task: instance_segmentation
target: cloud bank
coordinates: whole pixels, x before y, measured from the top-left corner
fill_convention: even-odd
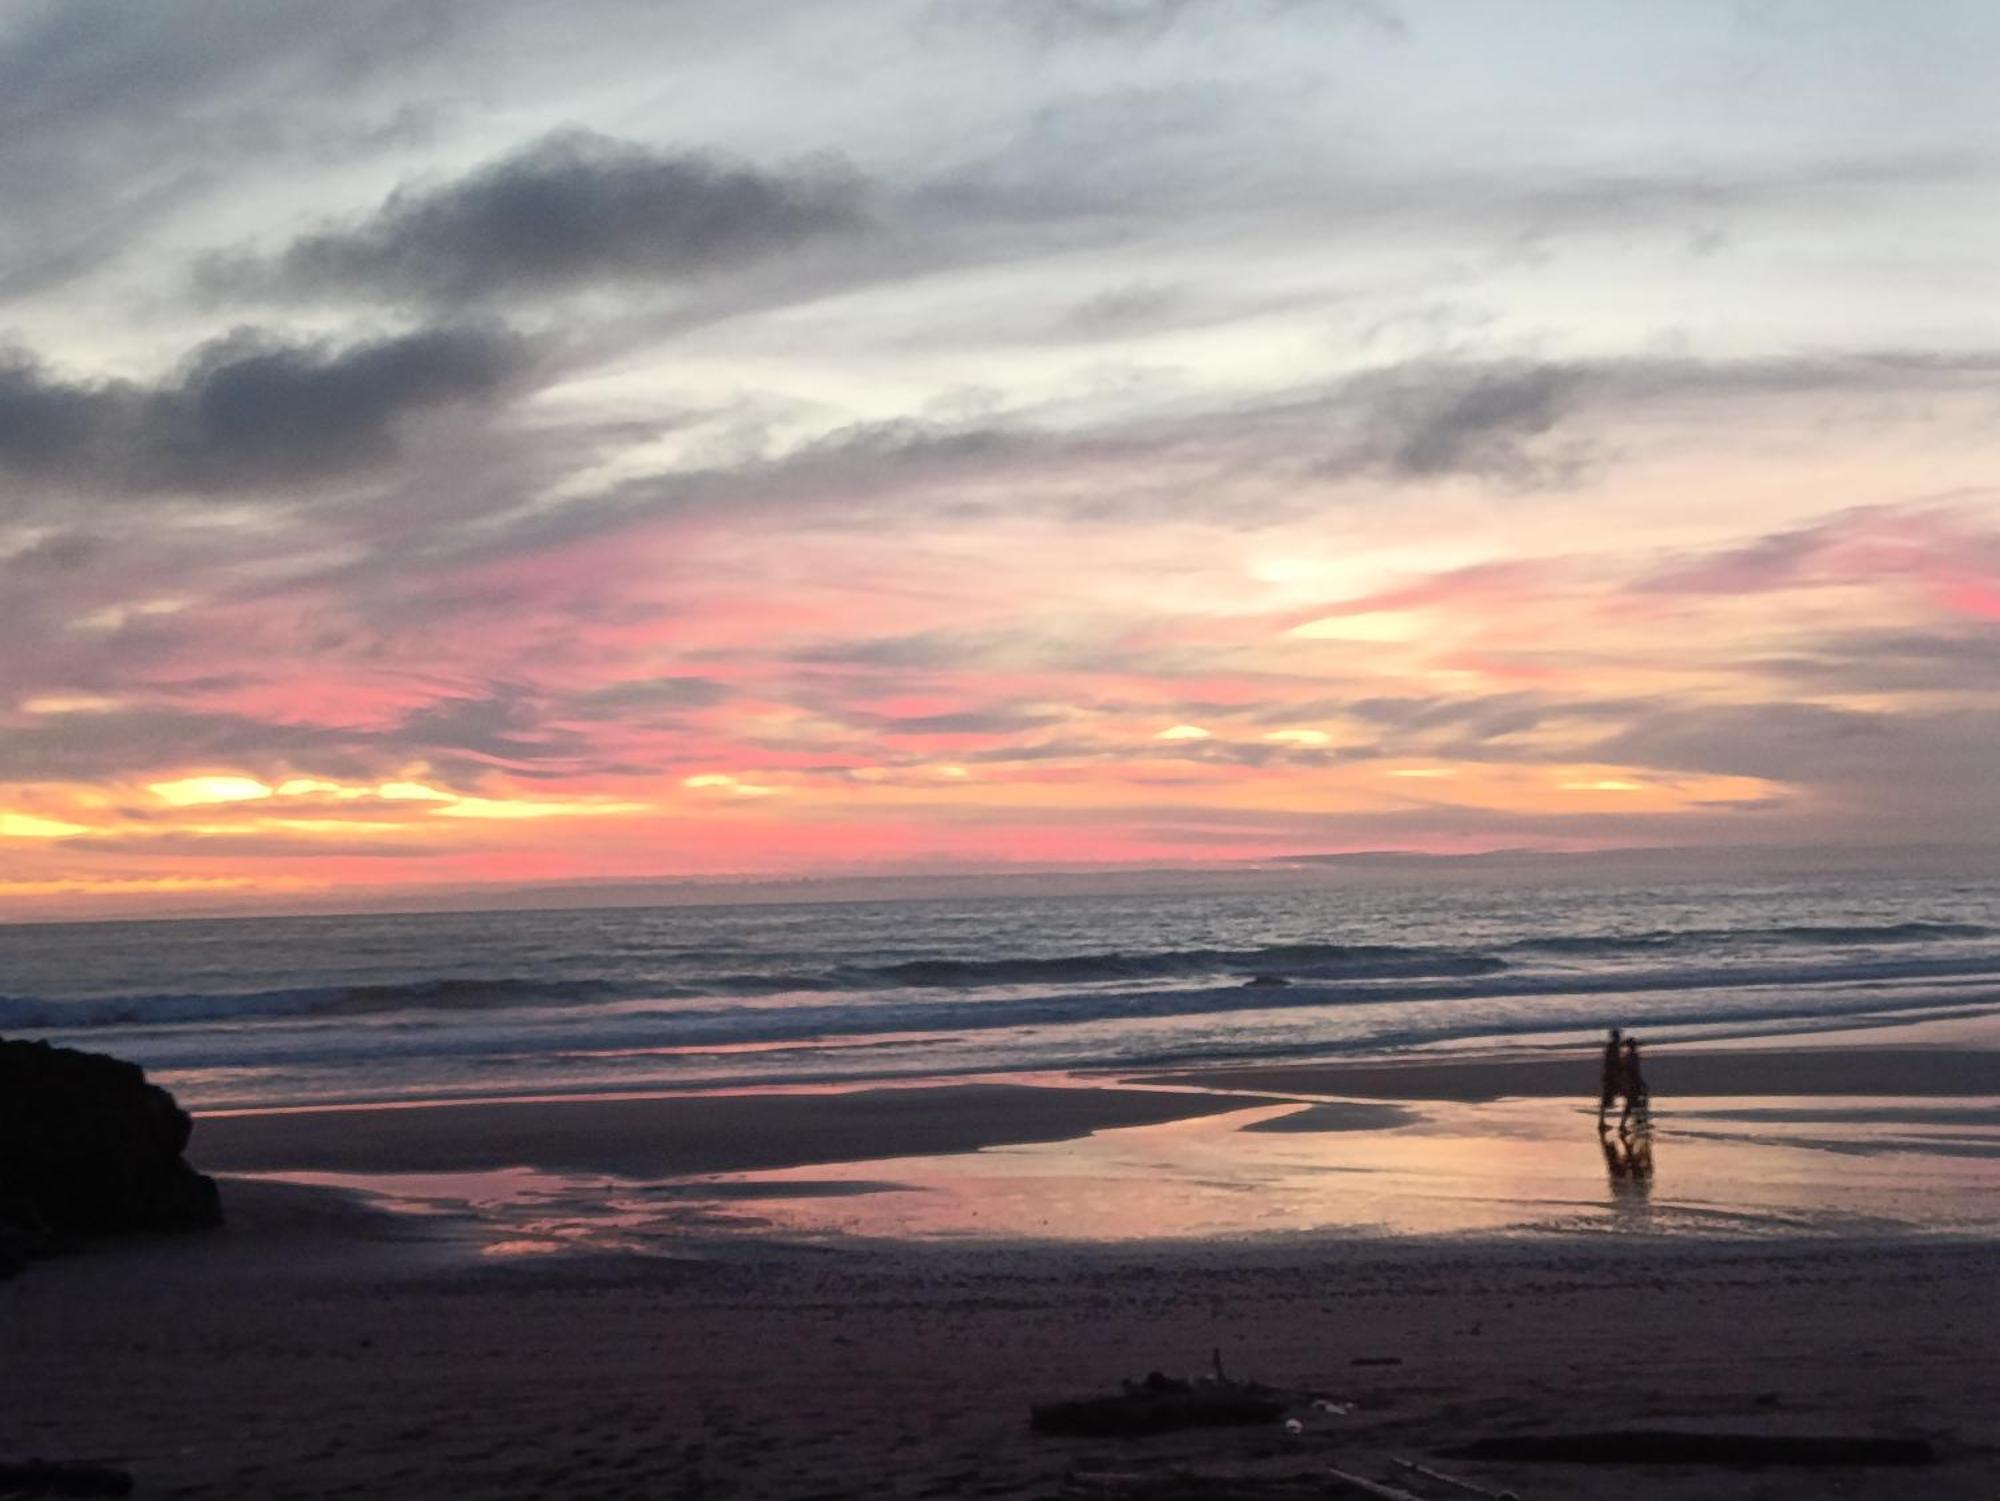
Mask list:
[[[1746,846],[1879,849],[1955,841],[1999,815],[1988,750],[2000,711],[2000,451],[1991,419],[2000,348],[1974,297],[2000,247],[2000,139],[1983,70],[2000,25],[1831,11],[1809,49],[1723,0],[1595,31],[1479,6],[1169,0],[872,0],[851,6],[413,1],[0,4],[0,490],[0,893],[72,911],[192,880],[269,893],[738,874],[1296,858],[1341,849],[1699,847],[1719,870]]]
[[[831,162],[771,172],[705,154],[660,152],[575,128],[553,132],[450,183],[398,190],[361,222],[302,235],[266,266],[226,258],[205,268],[204,281],[213,294],[246,282],[282,293],[418,300],[454,306],[614,284],[669,282],[786,253],[824,238],[855,234],[867,224],[864,187],[854,173]]]

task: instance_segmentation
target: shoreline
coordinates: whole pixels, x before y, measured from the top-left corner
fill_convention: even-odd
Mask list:
[[[1295,1070],[1397,1071],[1435,1064],[1541,1065],[1548,1080],[1523,1086],[1548,1095],[1572,1092],[1563,1070],[1596,1055],[1600,1034],[1566,1031],[1478,1034],[1406,1048],[1329,1049],[1227,1058],[1207,1063],[1169,1060],[1118,1064],[1083,1061],[1021,1067],[982,1064],[879,1072],[813,1072],[767,1077],[617,1084],[540,1084],[516,1089],[266,1101],[239,1099],[187,1106],[197,1119],[547,1103],[838,1094],[994,1084],[1057,1084],[1067,1087],[1109,1082],[1194,1081],[1238,1072],[1276,1075]],[[1747,1032],[1679,1023],[1632,1029],[1649,1048],[1648,1057],[1750,1056],[1920,1052],[1937,1057],[1956,1051],[2000,1054],[2000,995],[1989,1001],[1862,1017],[1842,1016],[1819,1025],[1770,1026]],[[148,1073],[173,1088],[173,1068],[153,1068]],[[88,1039],[69,1038],[62,1045],[83,1046]]]
[[[341,1171],[465,1172],[513,1167],[662,1176],[749,1171],[1068,1140],[1103,1130],[1164,1123],[1241,1108],[1247,1098],[1320,1104],[1330,1101],[1487,1103],[1506,1099],[1569,1100],[1595,1104],[1595,1048],[1553,1053],[1401,1056],[1142,1070],[1103,1069],[1055,1075],[941,1077],[815,1086],[559,1095],[273,1107],[196,1114],[195,1154],[201,1166],[220,1172]],[[2000,1095],[2000,1048],[1876,1041],[1863,1045],[1779,1049],[1657,1044],[1645,1056],[1655,1106],[1708,1097],[1966,1099]]]
[[[119,1457],[146,1496],[735,1497],[1060,1497],[1077,1474],[1323,1476],[1328,1463],[1389,1480],[1400,1455],[1536,1500],[1783,1501],[1986,1498],[2000,1485],[2000,1374],[1984,1309],[2000,1307],[2000,1226],[1935,1231],[1889,1213],[1813,1210],[1822,1183],[1936,1197],[1995,1187],[1994,1158],[1950,1159],[1939,1143],[1975,1139],[2000,1152],[1992,1050],[1866,1047],[1828,1060],[1661,1046],[1647,1061],[1653,1080],[1739,1090],[1661,1100],[1650,1191],[1605,1175],[1593,1126],[1595,1057],[1449,1058],[857,1090],[356,1108],[201,1118],[191,1155],[205,1170],[267,1162],[280,1180],[225,1178],[231,1222],[219,1233],[103,1244],[0,1284],[0,1395],[23,1453]],[[1921,1469],[1467,1463],[1442,1452],[1479,1436],[1636,1428],[1923,1438],[1938,1458]],[[1050,1438],[1030,1430],[1030,1404],[1117,1390],[1121,1379],[1205,1370],[1216,1351],[1234,1374],[1331,1397],[1349,1410],[1300,1409],[1301,1433],[1273,1424],[1115,1441]],[[1035,1236],[1037,1207],[1093,1233]],[[1819,1141],[1891,1143],[1882,1157],[1838,1155]],[[1711,1200],[1728,1179],[1760,1215]]]
[[[1182,1242],[1312,1235],[1638,1234],[1679,1239],[1986,1236],[2000,1234],[1991,1191],[2000,1181],[2000,1051],[1880,1045],[1813,1050],[1654,1049],[1647,1061],[1655,1102],[1636,1138],[1594,1130],[1596,1056],[1416,1057],[1114,1075],[910,1082],[896,1087],[442,1103],[209,1116],[198,1123],[192,1155],[205,1170],[351,1190],[412,1215],[464,1219],[488,1255],[677,1254],[693,1240],[835,1245]]]

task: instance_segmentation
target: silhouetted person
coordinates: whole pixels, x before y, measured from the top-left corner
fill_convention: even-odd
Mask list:
[[[1625,1102],[1620,1119],[1621,1133],[1636,1110],[1644,1120],[1649,1106],[1649,1092],[1642,1073],[1637,1040],[1627,1040],[1624,1044],[1621,1085]]]
[[[1610,1030],[1603,1054],[1599,1116],[1600,1127],[1604,1124],[1606,1114],[1614,1100],[1622,1091],[1625,1064],[1620,1045],[1621,1031],[1615,1027]]]

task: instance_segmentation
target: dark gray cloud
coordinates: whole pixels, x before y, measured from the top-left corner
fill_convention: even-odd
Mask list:
[[[150,389],[130,382],[78,383],[55,376],[24,355],[0,362],[0,470],[67,486],[142,491],[221,488],[312,480],[387,458],[406,419],[427,409],[494,400],[526,370],[530,356],[526,343],[497,329],[433,328],[343,347],[285,342],[245,329],[203,345],[176,375]]]
[[[6,559],[0,566],[14,580],[32,577],[46,577],[72,574],[88,566],[106,551],[107,545],[102,538],[86,532],[56,531],[48,534],[28,547]]]
[[[978,629],[940,628],[890,636],[825,640],[804,646],[791,653],[791,660],[800,663],[916,671],[949,670],[1004,660],[1032,648],[1032,640],[1000,628]]]
[[[1914,749],[1927,760],[1954,738],[1943,733],[1953,716],[1873,712],[1807,702],[1767,702],[1729,705],[1663,706],[1636,716],[1628,726],[1588,748],[1590,758],[1610,763],[1667,770],[1745,776],[1795,782],[1855,781],[1887,784],[1912,768],[1907,758]]]
[[[1579,457],[1535,444],[1574,408],[1587,378],[1582,369],[1547,365],[1503,366],[1418,368],[1393,372],[1381,382],[1362,382],[1358,393],[1369,407],[1363,447],[1390,474],[1415,480],[1462,474],[1518,487],[1560,483],[1574,478]]]
[[[233,336],[202,351],[181,386],[160,403],[173,419],[172,447],[187,454],[190,472],[227,481],[336,471],[385,456],[392,446],[398,422],[408,414],[432,407],[490,400],[507,388],[529,361],[524,342],[493,329],[445,328],[420,331],[332,351],[270,343],[255,336]]]
[[[1810,703],[1777,703],[1658,707],[1590,749],[1592,759],[1664,771],[1707,772],[1765,778],[1798,790],[1796,805],[1810,810],[1816,837],[1878,837],[1887,829],[1903,839],[1957,842],[2000,817],[2000,780],[1993,777],[1994,745],[2000,742],[2000,710],[1985,706],[1933,711],[1870,712]]]
[[[1737,595],[1785,587],[1797,581],[1820,551],[1841,534],[1837,519],[1830,519],[1809,526],[1766,535],[1741,546],[1691,560],[1675,562],[1636,582],[1632,587],[1639,592],[1677,595],[1711,593]]]
[[[12,724],[0,738],[0,782],[76,781],[150,774],[181,768],[272,776],[303,773],[347,778],[375,776],[389,769],[367,734],[336,727],[283,723],[240,714],[139,706],[99,713],[38,716],[33,722]]]
[[[20,717],[0,737],[0,782],[64,781],[217,772],[248,774],[273,781],[300,775],[364,782],[399,776],[413,760],[424,760],[449,784],[465,788],[496,768],[529,780],[607,769],[589,754],[589,741],[572,731],[547,724],[543,701],[526,690],[499,686],[484,694],[441,699],[410,711],[389,727],[289,722],[230,712],[191,710],[151,703],[102,711]]]
[[[998,22],[1044,44],[1094,40],[1127,42],[1156,39],[1183,24],[1202,20],[1241,21],[1245,12],[1264,22],[1289,12],[1320,12],[1344,21],[1359,21],[1385,33],[1400,34],[1404,28],[1398,11],[1383,0],[1262,0],[1258,4],[1237,0],[942,0],[935,13],[954,20]]]
[[[1739,162],[1696,170],[1587,173],[1573,178],[1492,182],[1462,181],[1456,186],[1469,208],[1496,214],[1516,226],[1517,250],[1579,231],[1622,232],[1664,227],[1676,228],[1687,237],[1686,249],[1702,256],[1727,247],[1750,215],[1840,214],[1874,198],[1928,185],[1977,182],[1989,169],[1977,151],[1950,149],[1840,156],[1758,165]]]
[[[1984,781],[1977,772],[1992,767],[1992,744],[2000,724],[1992,712],[1877,712],[1805,701],[1656,707],[1587,749],[1591,759],[1614,765],[1768,779],[1782,783],[1845,783],[1886,796],[1899,787],[1928,785],[1935,792],[1960,791]]]
[[[1038,728],[1061,721],[1068,716],[1052,709],[1030,705],[997,705],[990,707],[917,716],[848,716],[859,723],[865,723],[887,735],[918,736],[972,734],[1005,734]]]
[[[1375,755],[1475,762],[1524,764],[1549,761],[1554,754],[1548,744],[1527,738],[1537,731],[1560,729],[1575,737],[1577,759],[1594,759],[1602,748],[1584,743],[1590,735],[1601,736],[1613,727],[1647,720],[1660,706],[1645,699],[1546,699],[1534,694],[1512,693],[1465,699],[1381,698],[1355,700],[1349,711],[1376,729]]]
[[[177,388],[157,394],[151,403],[160,456],[167,472],[196,483],[227,484],[314,477],[378,460],[391,452],[401,419],[422,409],[494,399],[523,371],[529,358],[524,342],[490,328],[430,329],[335,350],[274,343],[254,334],[232,335],[200,350]]]
[[[1135,752],[1139,759],[1261,768],[1275,766],[1327,767],[1377,759],[1382,753],[1373,746],[1314,747],[1264,741],[1239,741],[1212,739],[1149,743]]]
[[[1188,302],[1185,289],[1151,283],[1133,283],[1106,290],[1076,306],[1069,315],[1069,323],[1077,331],[1091,337],[1114,337],[1170,325]]]
[[[258,285],[293,294],[333,293],[462,304],[503,296],[558,293],[603,283],[643,283],[697,275],[778,254],[824,237],[857,232],[867,221],[864,185],[855,173],[830,161],[778,170],[759,168],[704,154],[660,152],[579,129],[558,131],[446,185],[398,190],[366,221],[307,234],[262,268],[230,258],[211,263],[202,275],[211,293]]]
[[[1538,728],[1552,709],[1538,694],[1509,693],[1472,698],[1374,697],[1355,699],[1341,706],[1342,712],[1385,729],[1405,733],[1446,730],[1482,739],[1522,733]]]
[[[1129,38],[1160,35],[1207,4],[1209,0],[969,0],[961,0],[955,9],[966,16],[985,14],[1023,30],[1044,42],[1082,38]]]
[[[545,724],[546,707],[539,696],[515,685],[496,685],[484,694],[442,699],[408,712],[384,738],[390,745],[452,756],[464,762],[530,773],[554,764],[566,771],[576,769],[587,757],[590,742],[579,733]]]
[[[230,169],[249,161],[351,139],[379,139],[384,128],[411,115],[402,102],[381,110],[356,93],[363,85],[430,55],[457,32],[467,7],[461,0],[189,0],[136,6],[121,0],[45,0],[0,14],[0,191],[9,209],[0,219],[0,298],[39,291],[133,248],[147,225],[228,181]]]
[[[714,708],[732,697],[732,690],[725,683],[698,676],[666,676],[615,683],[574,697],[563,707],[567,717],[594,720],[677,713],[684,710]]]
[[[399,832],[389,836],[344,838],[275,836],[266,830],[239,834],[200,834],[176,831],[79,837],[63,840],[60,847],[64,852],[146,857],[178,857],[191,859],[356,858],[418,858],[450,853],[449,843],[416,841]],[[226,816],[226,809],[207,812],[209,817]],[[339,810],[351,819],[351,807]]]
[[[121,388],[69,385],[49,376],[29,355],[16,351],[0,357],[0,435],[0,462],[14,469],[36,473],[62,468],[89,451],[120,405]]]
[[[877,688],[906,687],[914,692],[930,681],[932,674],[980,670],[1073,673],[1147,674],[1163,678],[1210,675],[1216,666],[1212,652],[1199,648],[1157,648],[1131,641],[1132,623],[1127,615],[1081,613],[1063,616],[1044,612],[1031,621],[926,630],[895,635],[810,640],[782,652],[783,660],[812,667],[854,670],[870,674]],[[845,698],[845,688],[835,688],[833,698]],[[830,678],[837,684],[844,674],[834,671]]]
[[[1826,693],[1991,695],[2000,683],[2000,626],[1971,626],[1951,632],[1879,631],[1849,633],[1828,638],[1795,655],[1763,659],[1746,666]]]

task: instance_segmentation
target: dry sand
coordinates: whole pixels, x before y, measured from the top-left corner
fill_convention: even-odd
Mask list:
[[[677,1257],[468,1258],[451,1222],[382,1215],[330,1191],[234,1180],[226,1190],[233,1224],[218,1236],[115,1246],[36,1266],[0,1290],[0,1454],[118,1460],[140,1476],[142,1496],[1057,1496],[1072,1472],[1200,1470],[1309,1475],[1331,1463],[1389,1480],[1387,1459],[1489,1434],[1642,1426],[1932,1437],[1942,1462],[1921,1471],[1440,1465],[1526,1497],[1990,1497],[2000,1493],[2000,1245],[1945,1237],[1734,1243],[1665,1238],[1302,1237],[1139,1246],[800,1247],[768,1239],[690,1236]],[[688,1172],[949,1149],[1199,1114],[1216,1104],[1184,1093],[975,1088],[295,1115],[203,1121],[195,1145],[203,1166],[464,1167],[502,1162]],[[1349,1416],[1314,1415],[1302,1436],[1267,1427],[1118,1442],[1052,1439],[1028,1431],[1030,1401],[1112,1388],[1121,1376],[1201,1368],[1217,1346],[1233,1371],[1359,1403]],[[1402,1100],[1383,1075],[1370,1089],[1297,1089]]]

